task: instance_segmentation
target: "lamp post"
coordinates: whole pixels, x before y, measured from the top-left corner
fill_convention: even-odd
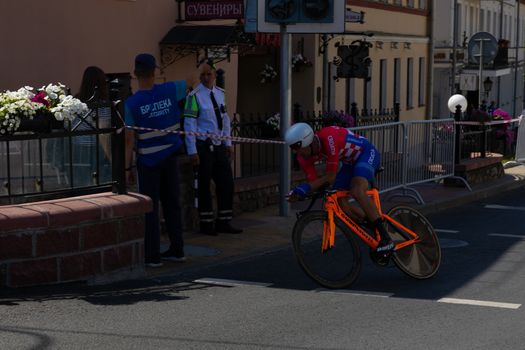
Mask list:
[[[491,91],[493,83],[488,76],[487,76],[485,80],[483,82],[484,89],[486,97],[487,99],[489,95],[490,90]]]
[[[457,122],[461,121],[461,116],[462,112],[466,111],[468,105],[467,100],[464,96],[459,94],[455,94],[450,97],[448,101],[448,107],[450,112],[454,114],[455,124],[455,137],[454,160],[454,164],[459,164],[460,156],[460,126]]]

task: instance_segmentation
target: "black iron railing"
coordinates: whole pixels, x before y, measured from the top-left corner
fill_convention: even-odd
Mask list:
[[[124,149],[124,132],[117,133],[122,124],[116,113],[111,113],[111,124],[104,126],[100,125],[99,111],[105,108],[110,111],[114,109],[110,104],[90,103],[88,113],[72,122],[65,122],[59,129],[18,132],[11,135],[0,136],[0,204],[7,204],[28,202],[110,191],[125,194]]]
[[[395,122],[399,121],[399,105],[391,109],[382,111],[385,114],[381,114],[376,110],[362,110],[358,114],[357,105],[353,103],[351,112],[337,111],[326,112],[314,111],[302,111],[296,106],[292,114],[292,122],[307,122],[316,131],[326,126],[337,125],[345,127],[377,125]],[[278,172],[280,164],[279,155],[279,144],[251,143],[242,143],[236,145],[236,156],[234,160],[234,173],[236,178],[251,177]],[[232,136],[260,139],[280,139],[279,120],[276,113],[247,113],[245,114],[235,114],[232,121]],[[294,160],[294,168],[298,167]]]

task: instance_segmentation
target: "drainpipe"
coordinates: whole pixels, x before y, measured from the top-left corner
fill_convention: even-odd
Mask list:
[[[519,51],[518,47],[520,46],[519,44],[520,22],[520,0],[516,0],[517,6],[516,23],[516,27],[515,50],[515,56],[516,54],[514,65],[514,73],[513,102],[513,108],[512,117],[516,116],[516,103],[517,105],[516,99],[517,91],[518,59]]]
[[[452,68],[451,87],[450,96],[451,96],[456,93],[455,92],[455,80],[456,74],[457,56],[457,52],[456,52],[458,41],[458,14],[457,12],[458,0],[454,0],[453,5],[454,6],[453,11],[453,48],[452,53],[453,57],[452,62]]]
[[[428,85],[427,94],[427,112],[428,119],[433,119],[433,95],[434,73],[433,67],[434,53],[434,32],[433,28],[434,24],[434,10],[435,6],[434,1],[436,0],[432,0],[428,2],[429,8],[428,10],[430,14],[428,21],[428,26],[429,38],[430,42],[428,52],[429,50],[429,58],[427,64],[428,76],[428,80],[427,87]]]

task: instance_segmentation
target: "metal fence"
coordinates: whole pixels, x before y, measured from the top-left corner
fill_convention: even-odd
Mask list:
[[[454,119],[386,123],[375,125],[349,128],[356,133],[365,137],[373,143],[381,154],[381,163],[384,169],[378,179],[378,185],[382,192],[391,192],[391,196],[398,195],[396,190],[401,190],[403,196],[410,196],[422,204],[423,200],[417,191],[410,186],[431,181],[437,181],[449,177],[453,177],[463,182],[470,191],[470,186],[463,178],[454,176],[455,132]],[[274,144],[240,144],[236,145],[239,154],[235,166],[237,178],[274,173],[279,172],[279,149],[282,145]],[[234,122],[234,129],[242,136],[260,138],[269,135],[264,129],[265,117],[260,117],[259,122],[245,123]],[[316,118],[303,120],[312,125],[315,130],[327,125],[322,119]],[[298,170],[298,165],[292,165]],[[276,131],[273,136],[278,137]]]
[[[121,123],[116,115],[112,115],[111,124],[104,127],[99,124],[99,111],[103,108],[111,108],[110,104],[89,103],[90,110],[83,116],[72,122],[66,122],[61,128],[42,132],[26,131],[13,134],[0,136],[0,204],[7,204],[66,197],[108,191],[125,193],[124,164],[124,134],[116,132]]]
[[[257,144],[243,143],[235,145],[236,152],[236,157],[233,165],[235,178],[242,178],[262,175],[279,171],[280,162],[279,155],[279,145],[275,144]],[[382,112],[385,114],[376,114],[377,111],[363,111],[366,115],[362,115],[353,120],[354,124],[350,125],[347,124],[350,114],[335,111],[331,112],[305,112],[295,111],[294,116],[294,122],[305,122],[312,126],[315,131],[327,126],[337,125],[344,127],[349,127],[354,125],[356,120],[358,126],[384,125],[398,121],[399,117],[399,109],[393,109]],[[277,126],[279,121],[276,117],[276,113],[260,113],[256,114],[234,114],[232,122],[232,136],[262,139],[273,139],[280,138],[280,132],[277,127],[273,127],[269,120],[276,118]],[[298,170],[298,166],[294,159],[294,167]]]

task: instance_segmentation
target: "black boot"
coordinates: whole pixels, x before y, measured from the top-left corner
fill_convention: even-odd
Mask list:
[[[380,218],[375,221],[374,222],[374,227],[379,233],[380,237],[380,241],[377,247],[376,248],[376,252],[378,253],[382,253],[386,255],[390,254],[393,252],[395,245],[386,231],[383,221],[381,218]]]

